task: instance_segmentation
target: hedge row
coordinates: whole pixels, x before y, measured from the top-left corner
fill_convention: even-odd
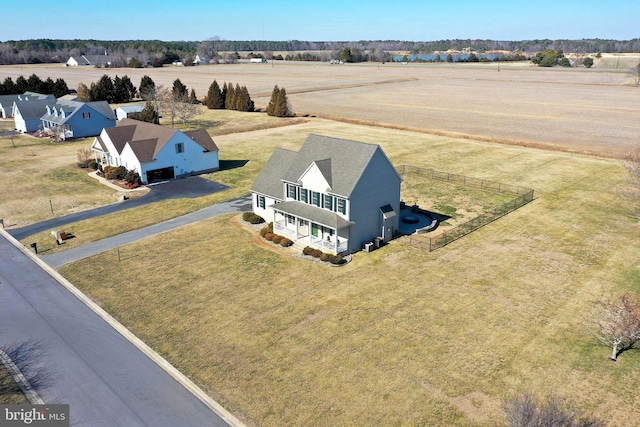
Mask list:
[[[262,228],[260,231],[260,236],[264,238],[265,240],[270,241],[275,244],[278,244],[283,247],[289,247],[293,245],[293,241],[290,239],[273,233],[273,224],[271,221],[267,226]]]
[[[302,253],[305,255],[315,257],[313,258],[318,258],[322,261],[332,263],[330,264],[338,265],[344,263],[344,258],[340,255],[335,255],[328,253],[323,253],[321,250],[308,246],[303,249]]]

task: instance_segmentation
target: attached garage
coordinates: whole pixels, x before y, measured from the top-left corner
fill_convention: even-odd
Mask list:
[[[160,181],[164,181],[174,179],[175,175],[174,174],[174,167],[168,167],[164,168],[152,170],[146,172],[147,179],[147,183],[151,183]]]

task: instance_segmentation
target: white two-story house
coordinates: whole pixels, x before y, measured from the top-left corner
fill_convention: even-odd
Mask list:
[[[253,203],[253,212],[274,224],[274,232],[296,241],[303,239],[308,240],[308,245],[334,254],[351,253],[363,249],[363,244],[379,237],[388,242],[398,228],[401,177],[383,151],[378,145],[357,142],[311,134],[297,152],[283,149],[276,149],[251,188]]]

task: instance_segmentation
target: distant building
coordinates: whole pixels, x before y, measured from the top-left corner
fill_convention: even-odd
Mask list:
[[[107,55],[82,55],[78,56],[71,56],[67,62],[66,61],[66,66],[86,66],[107,67],[111,66],[112,62],[111,61],[112,58]]]
[[[56,98],[52,95],[47,95],[31,92],[25,92],[24,94],[6,95],[0,95],[0,118],[10,118],[15,116],[13,110],[15,101],[20,101],[39,100],[46,99],[55,101]]]
[[[117,120],[122,120],[128,118],[131,113],[140,113],[144,110],[144,105],[131,105],[127,106],[124,106],[118,107],[115,111],[116,116]]]
[[[103,128],[113,127],[116,123],[116,117],[112,109],[106,101],[89,102],[85,103],[76,101],[59,100],[54,104],[49,103],[46,107],[44,115],[42,115],[40,119],[43,131],[47,132],[58,132],[63,139],[70,138],[78,138],[99,135]]]

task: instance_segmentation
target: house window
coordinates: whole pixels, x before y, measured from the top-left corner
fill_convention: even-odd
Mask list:
[[[264,210],[265,206],[265,197],[263,196],[257,195],[257,203],[258,207],[263,208]]]
[[[184,143],[176,143],[175,147],[176,149],[176,153],[183,153],[184,151]]]
[[[346,214],[346,200],[341,198],[337,198],[337,208],[338,212],[343,213],[341,214]]]
[[[82,118],[83,117],[85,119],[90,119],[90,112],[83,112]]]
[[[319,207],[320,205],[320,193],[313,191],[311,193],[311,204],[315,205]]]
[[[297,200],[296,194],[297,192],[296,186],[291,184],[287,184],[288,192],[288,197],[293,199],[296,200]]]
[[[300,189],[299,199],[301,202],[308,203],[308,190],[306,189]]]
[[[329,195],[324,195],[324,201],[323,206],[325,209],[332,210],[333,206],[333,197]]]
[[[286,215],[288,224],[295,225],[295,217],[291,215]]]

